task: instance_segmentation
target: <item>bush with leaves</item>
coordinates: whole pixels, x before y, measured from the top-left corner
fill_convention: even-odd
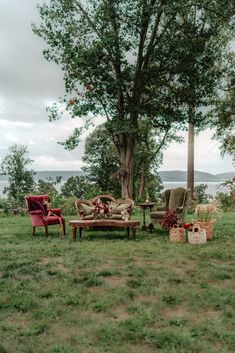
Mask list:
[[[80,175],[82,176],[73,176],[69,178],[68,179],[61,188],[61,194],[66,197],[71,197],[84,198],[86,193],[87,193],[91,186],[91,184],[88,179],[85,175]]]
[[[33,170],[29,170],[28,167],[33,161],[28,157],[28,150],[26,146],[14,144],[9,149],[9,153],[5,157],[2,162],[0,168],[0,174],[8,176],[8,185],[4,188],[3,192],[7,197],[9,201],[14,201],[18,206],[22,206],[24,203],[24,196],[29,193],[33,192],[35,185],[34,176],[35,172]]]
[[[207,184],[200,184],[196,186],[195,187],[195,191],[197,200],[196,200],[198,204],[205,204],[209,202],[213,197],[212,195],[206,193],[206,188],[207,190],[208,186]]]
[[[222,183],[221,183],[219,187],[222,187],[227,189],[227,191],[221,191],[216,194],[216,199],[220,204],[224,212],[228,211],[230,209],[235,209],[235,177],[232,178]]]

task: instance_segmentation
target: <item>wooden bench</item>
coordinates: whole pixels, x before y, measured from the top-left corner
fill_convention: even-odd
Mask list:
[[[132,239],[136,239],[136,228],[140,223],[139,221],[131,220],[125,220],[100,219],[96,220],[75,220],[69,221],[69,224],[72,228],[73,240],[76,241],[77,235],[77,228],[79,228],[79,235],[81,239],[82,234],[82,230],[89,227],[96,228],[126,228],[128,237],[130,237],[130,227],[132,231]]]

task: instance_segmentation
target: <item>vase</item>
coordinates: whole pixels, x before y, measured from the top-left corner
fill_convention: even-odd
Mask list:
[[[200,225],[201,228],[206,230],[206,238],[207,240],[211,240],[213,236],[214,224],[214,220],[210,220],[206,221],[196,221],[197,224]]]
[[[170,241],[173,242],[184,242],[186,241],[186,237],[185,230],[183,227],[178,227],[176,228],[170,228]]]

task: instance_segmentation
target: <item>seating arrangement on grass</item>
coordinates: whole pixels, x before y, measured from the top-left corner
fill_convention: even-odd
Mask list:
[[[130,199],[116,199],[114,198],[110,195],[97,195],[94,199],[90,200],[83,200],[79,199],[75,201],[75,206],[77,211],[79,215],[82,220],[91,220],[95,218],[95,217],[94,213],[95,203],[100,200],[100,201],[108,206],[109,210],[108,214],[108,218],[111,219],[122,220],[123,218],[123,213],[126,213],[126,217],[129,221],[130,220],[132,211],[134,206],[134,201]]]
[[[156,224],[160,224],[160,223],[165,216],[166,214],[166,210],[169,209],[173,210],[176,214],[179,220],[184,221],[187,211],[187,203],[189,195],[189,189],[181,188],[183,187],[179,187],[174,189],[169,189],[164,192],[165,200],[165,205],[161,206],[157,206],[154,211],[150,213],[151,222]]]
[[[45,227],[45,234],[48,238],[48,226],[60,224],[60,238],[62,235],[62,226],[63,228],[63,232],[65,236],[65,219],[62,217],[60,208],[51,209],[48,205],[50,201],[49,195],[29,195],[25,197],[25,201],[31,220],[33,228],[32,235],[34,235],[36,227]]]

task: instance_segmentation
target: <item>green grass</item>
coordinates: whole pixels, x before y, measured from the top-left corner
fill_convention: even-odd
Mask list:
[[[43,229],[37,229],[36,236],[32,239],[30,221],[28,217],[18,217],[0,218],[0,353],[92,353],[112,352],[117,353],[148,353],[152,352],[169,353],[230,353],[235,352],[234,334],[235,330],[234,261],[234,239],[235,213],[224,213],[217,222],[215,238],[205,245],[175,244],[170,243],[167,232],[158,227],[150,234],[137,229],[137,240],[128,240],[123,230],[109,231],[85,230],[82,241],[72,242],[71,227],[67,226],[67,238],[59,241],[58,226],[49,227],[49,239],[44,238]],[[138,213],[134,218],[142,218]]]

